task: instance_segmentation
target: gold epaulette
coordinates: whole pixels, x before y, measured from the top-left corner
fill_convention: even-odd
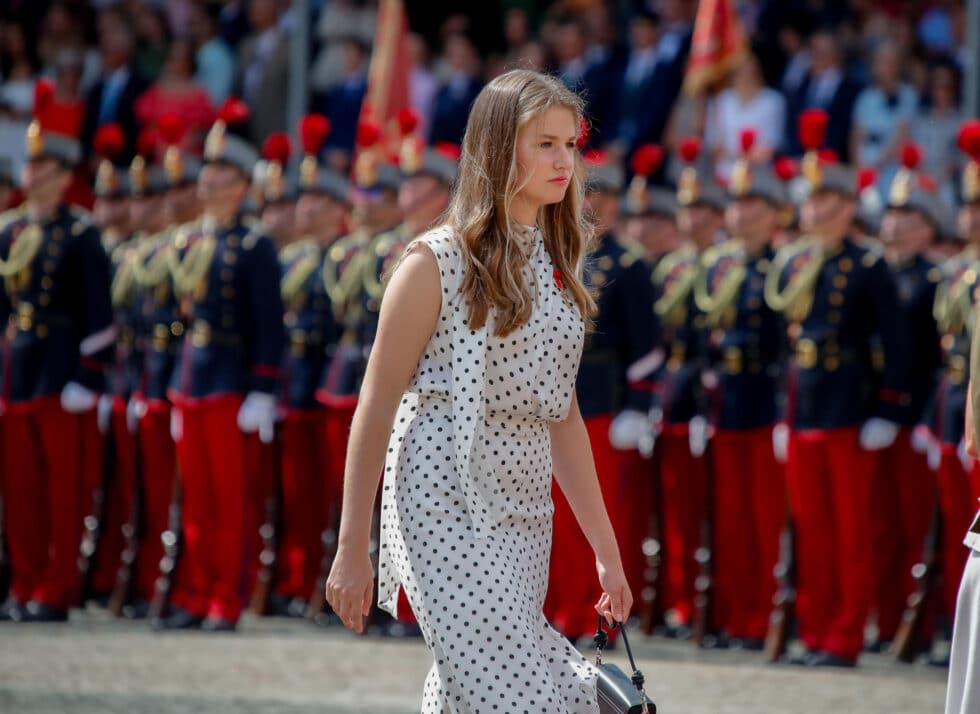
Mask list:
[[[339,238],[328,248],[324,257],[322,275],[325,290],[336,310],[342,310],[342,306],[360,290],[363,269],[361,262],[367,253],[366,248],[368,237],[362,230]]]
[[[403,239],[403,232],[399,227],[378,235],[371,242],[371,247],[364,259],[363,264],[362,285],[368,296],[380,301],[385,288],[387,268],[399,257],[400,253],[409,242]],[[401,250],[394,252],[400,246]]]
[[[287,265],[291,263],[301,255],[311,251],[315,251],[317,247],[315,239],[311,238],[305,238],[289,244],[280,249],[278,254],[279,260],[282,265]]]
[[[971,331],[973,326],[973,310],[976,300],[975,291],[980,273],[980,263],[974,253],[965,251],[945,262],[942,267],[944,277],[937,286],[933,309],[933,314],[940,332],[947,334],[958,334],[964,331]]]
[[[6,210],[0,213],[0,232],[12,223],[22,218],[26,215],[26,210],[23,205],[18,207]]]
[[[861,258],[862,265],[867,268],[873,267],[879,260],[883,258],[885,253],[884,248],[880,241],[874,239],[864,238],[855,240],[856,245],[866,252]]]
[[[18,234],[10,249],[6,259],[0,259],[0,277],[7,279],[11,278],[29,267],[37,255],[43,240],[43,230],[35,223],[28,223]]]
[[[175,237],[181,226],[171,226],[160,233],[142,236],[137,242],[132,267],[134,278],[139,285],[150,288],[158,287],[170,274],[170,257],[169,253],[175,251],[174,244]]]
[[[135,296],[134,287],[136,283],[135,276],[135,263],[137,258],[138,248],[135,244],[127,242],[118,246],[114,251],[113,259],[117,266],[111,285],[111,299],[113,307],[120,308],[128,305]]]
[[[307,251],[306,253],[294,258],[289,265],[289,267],[281,279],[280,284],[281,295],[284,303],[289,304],[297,298],[301,290],[307,283],[310,277],[320,264],[320,254],[316,251]],[[299,305],[293,308],[298,309]]]
[[[773,310],[784,314],[790,322],[803,322],[812,307],[814,290],[825,259],[823,251],[818,243],[810,238],[803,238],[779,250],[776,255],[766,277],[764,294],[767,305]],[[785,272],[795,261],[805,261],[787,280],[786,287],[780,287]]]

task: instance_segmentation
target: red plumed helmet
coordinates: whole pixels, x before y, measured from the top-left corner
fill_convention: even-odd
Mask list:
[[[288,135],[282,132],[278,132],[269,135],[263,144],[262,149],[262,155],[265,160],[277,162],[283,166],[288,162],[292,148],[290,139]]]
[[[631,165],[634,174],[647,177],[656,172],[662,164],[664,157],[664,151],[659,145],[653,144],[646,144],[639,147],[633,155]]]
[[[324,141],[329,134],[331,129],[330,121],[322,114],[313,113],[305,115],[300,121],[299,131],[305,154],[317,155]]]
[[[153,127],[147,126],[142,129],[139,134],[137,139],[136,146],[137,154],[147,159],[152,160],[156,153],[159,136]]]
[[[52,81],[45,79],[39,79],[34,86],[34,108],[33,112],[35,117],[39,116],[42,112],[46,111],[53,101],[55,93],[55,86]]]
[[[113,159],[120,155],[124,148],[125,144],[125,137],[120,125],[116,123],[108,123],[99,127],[94,136],[93,141],[93,148],[95,153],[99,156],[106,159]]]
[[[797,176],[798,172],[798,166],[796,161],[789,157],[781,157],[775,160],[773,167],[774,172],[781,181],[788,182]]]
[[[687,137],[680,142],[679,151],[681,157],[684,162],[689,163],[695,162],[700,154],[701,148],[701,143],[699,139],[695,137]]]
[[[400,134],[404,137],[414,132],[420,123],[420,118],[418,113],[414,110],[410,108],[404,108],[397,113],[397,120],[399,127]]]
[[[877,173],[875,169],[871,167],[861,167],[857,174],[857,189],[859,193],[872,186],[877,182]]]
[[[828,114],[823,109],[808,109],[801,113],[799,120],[799,140],[804,149],[808,151],[820,149],[824,141],[828,122]]]
[[[753,128],[745,128],[740,134],[740,141],[741,149],[743,154],[748,154],[754,146],[757,136],[757,131]]]
[[[831,163],[829,164],[839,163],[839,157],[837,153],[834,149],[826,148],[818,151],[819,160],[823,163]]]
[[[922,152],[919,146],[913,143],[907,143],[902,147],[901,156],[901,164],[907,169],[913,171],[917,169],[922,159]]]
[[[231,126],[243,123],[248,119],[250,113],[247,105],[241,100],[235,97],[229,97],[218,111],[218,119],[224,122],[226,125]]]
[[[454,143],[446,141],[435,142],[433,146],[435,151],[448,158],[455,161],[459,161],[461,154],[461,147]]]
[[[180,143],[186,130],[186,124],[179,115],[172,113],[162,115],[158,122],[158,131],[165,144],[172,146]]]
[[[975,119],[964,122],[960,129],[958,136],[958,145],[961,150],[969,155],[976,160],[980,160],[980,120]]]
[[[381,136],[381,131],[380,127],[376,122],[370,121],[362,121],[357,125],[356,139],[356,143],[359,148],[368,148],[374,146],[379,140]]]

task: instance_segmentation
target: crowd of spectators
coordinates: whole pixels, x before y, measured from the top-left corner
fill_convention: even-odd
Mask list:
[[[740,130],[751,125],[759,132],[753,152],[758,161],[801,152],[794,126],[801,111],[818,106],[829,112],[828,144],[844,162],[877,168],[883,186],[896,170],[902,144],[911,138],[923,146],[926,169],[940,182],[944,199],[954,202],[958,160],[954,137],[963,118],[963,77],[967,60],[965,0],[735,0],[749,42],[748,51],[724,82],[692,96],[681,91],[698,3],[694,0],[593,0],[406,3],[411,26],[409,82],[411,100],[431,141],[460,142],[471,102],[487,80],[515,66],[552,71],[585,96],[592,128],[590,144],[623,161],[641,144],[653,141],[674,149],[682,137],[697,133],[704,141],[703,168],[725,178],[738,151]],[[80,138],[88,151],[97,125],[112,120],[122,124],[132,153],[139,125],[154,123],[165,112],[178,112],[188,124],[187,148],[198,146],[219,105],[233,93],[252,108],[247,133],[258,144],[270,132],[286,130],[292,36],[308,31],[312,49],[308,77],[308,107],[326,114],[334,127],[325,149],[329,162],[342,168],[351,158],[379,11],[373,0],[310,0],[311,17],[298,18],[290,0],[10,0],[0,25],[0,143],[18,148],[32,112],[33,84],[38,77],[52,78],[57,89],[48,125]]]

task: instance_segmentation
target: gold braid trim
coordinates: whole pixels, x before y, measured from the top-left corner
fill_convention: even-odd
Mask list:
[[[43,240],[43,232],[37,224],[31,223],[19,233],[10,248],[7,260],[0,259],[0,277],[10,278],[16,275],[29,266],[37,255]]]
[[[666,279],[679,266],[684,265],[684,270],[676,279],[669,291],[665,290],[663,294],[654,304],[654,311],[669,324],[676,325],[683,323],[686,318],[686,307],[685,303],[693,288],[700,269],[696,253],[689,249],[681,249],[669,254],[660,261],[652,277],[653,283],[657,286],[663,286]]]
[[[389,254],[401,241],[401,234],[398,228],[380,235],[369,248],[364,261],[362,281],[365,291],[369,297],[380,300],[383,294],[385,286],[385,269],[389,262],[388,258],[398,258]]]
[[[723,322],[730,322],[734,316],[732,308],[747,274],[745,263],[746,256],[742,247],[736,243],[728,243],[708,249],[702,258],[694,288],[695,303],[701,311],[705,313],[708,324],[712,327],[721,327]],[[726,257],[738,262],[729,266],[713,293],[709,285],[709,278],[712,268],[717,268]]]
[[[134,294],[133,289],[136,283],[135,278],[135,267],[137,247],[129,245],[119,245],[113,252],[113,258],[118,264],[111,285],[111,301],[114,308],[120,308],[129,304]]]
[[[340,239],[327,249],[322,274],[325,290],[336,310],[341,309],[343,305],[360,287],[360,280],[363,270],[361,264],[366,253],[363,249],[365,240],[363,233],[348,235]],[[349,252],[357,250],[358,254],[353,256],[342,270],[340,265]]]
[[[309,253],[297,259],[290,266],[282,278],[280,284],[281,295],[284,303],[291,303],[300,291],[306,284],[309,278],[319,265],[319,255],[315,253]]]
[[[784,314],[790,322],[802,322],[807,316],[812,308],[815,285],[826,258],[817,243],[808,238],[778,251],[766,276],[764,295],[767,304],[773,310]],[[780,290],[779,284],[785,269],[792,261],[809,252],[812,256],[804,266],[792,276],[784,289]]]
[[[171,274],[173,278],[175,292],[179,295],[187,295],[194,291],[202,282],[211,264],[215,254],[217,242],[213,235],[205,235],[192,242],[187,249],[185,257],[181,259],[177,250],[166,251]]]
[[[170,255],[176,251],[169,232],[153,236],[148,236],[139,242],[133,260],[133,271],[136,282],[142,286],[152,288],[162,283],[170,274],[171,268]]]
[[[947,279],[937,286],[933,310],[933,314],[942,333],[956,334],[966,329],[968,334],[972,334],[974,301],[973,290],[980,275],[980,262],[969,256],[959,256],[950,261],[946,269]]]

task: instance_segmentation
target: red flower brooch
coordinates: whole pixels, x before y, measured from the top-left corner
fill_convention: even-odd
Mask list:
[[[563,276],[560,270],[555,269],[553,272],[553,275],[556,285],[559,290],[564,290]]]

